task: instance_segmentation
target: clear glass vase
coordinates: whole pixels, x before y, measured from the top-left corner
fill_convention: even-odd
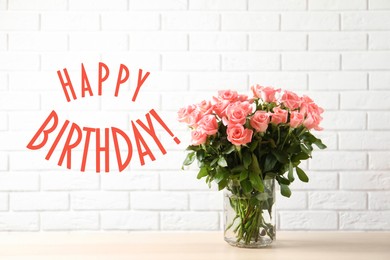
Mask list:
[[[226,242],[233,246],[249,248],[257,248],[269,246],[275,239],[276,233],[276,219],[274,203],[275,203],[275,183],[274,179],[268,179],[263,181],[264,185],[264,192],[253,192],[249,195],[244,196],[241,188],[238,183],[230,183],[224,193],[224,238]]]

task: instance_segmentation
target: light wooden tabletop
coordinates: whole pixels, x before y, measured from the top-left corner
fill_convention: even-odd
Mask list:
[[[271,247],[262,249],[244,249],[232,247],[225,243],[221,232],[197,232],[163,233],[142,232],[126,233],[105,232],[99,233],[64,233],[0,233],[0,259],[43,259],[47,260],[66,259],[76,260],[81,259],[91,260],[110,259],[133,259],[137,260],[150,259],[162,259],[205,260],[209,259],[216,260],[228,260],[232,259],[241,260],[259,259],[264,260],[272,259],[305,260],[303,259],[318,260],[323,259],[330,260],[341,259],[346,260],[350,259],[357,260],[361,259],[390,260],[390,232],[381,232],[278,232],[276,241]]]

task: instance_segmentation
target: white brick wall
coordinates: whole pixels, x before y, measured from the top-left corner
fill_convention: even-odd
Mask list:
[[[297,181],[292,184],[293,198],[277,197],[279,228],[283,230],[390,230],[390,0],[380,0],[119,0],[115,1],[95,0],[0,0],[0,231],[113,230],[221,230],[222,193],[196,179],[196,165],[184,172],[180,169],[189,135],[184,126],[175,121],[175,113],[180,106],[202,100],[214,95],[216,90],[228,88],[249,92],[249,86],[256,83],[288,89],[309,95],[326,109],[323,125],[324,131],[318,134],[328,146],[327,151],[316,151],[311,161],[303,165],[311,179],[307,185]],[[183,143],[177,146],[161,128],[158,133],[168,152],[164,157],[156,146],[152,148],[157,160],[141,166],[135,149],[130,166],[119,174],[114,163],[112,173],[94,173],[94,162],[88,163],[86,173],[79,172],[79,166],[71,171],[57,165],[58,156],[46,161],[47,146],[41,151],[28,151],[25,146],[51,110],[56,109],[61,123],[67,119],[82,126],[108,127],[114,125],[126,131],[131,131],[130,120],[142,119],[151,108],[155,109]],[[79,100],[66,103],[55,72],[65,67],[69,70]],[[110,67],[110,77],[103,89],[103,97],[97,97],[97,64],[102,60]],[[130,82],[123,85],[117,98],[112,97],[120,62],[130,67]],[[95,96],[81,99],[80,90],[80,65],[83,61]],[[152,72],[140,91],[136,104],[130,101],[136,85],[136,76],[139,68]],[[73,153],[73,166],[81,162],[82,146]]]

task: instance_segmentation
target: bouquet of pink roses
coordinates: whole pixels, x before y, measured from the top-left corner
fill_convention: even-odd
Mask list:
[[[321,149],[327,148],[320,140],[310,133],[310,129],[321,130],[320,124],[322,117],[323,109],[318,106],[307,96],[299,96],[293,92],[256,85],[251,87],[254,96],[239,95],[236,91],[229,90],[219,91],[217,96],[211,100],[181,108],[178,112],[178,120],[188,125],[191,129],[192,144],[186,149],[190,151],[182,165],[190,165],[196,158],[200,169],[197,178],[206,177],[206,182],[210,185],[212,181],[216,182],[220,190],[226,188],[236,197],[230,199],[230,205],[235,209],[239,223],[235,229],[236,243],[243,241],[248,244],[262,232],[259,228],[263,228],[269,237],[273,240],[274,228],[258,220],[264,207],[271,213],[273,201],[272,194],[264,195],[269,187],[264,183],[268,180],[275,180],[281,185],[281,194],[290,198],[291,192],[288,185],[294,181],[294,170],[301,181],[308,182],[307,174],[299,167],[301,160],[310,159],[314,144]],[[254,216],[253,213],[257,206],[258,210]],[[261,207],[254,203],[262,202]],[[254,202],[252,198],[258,198]]]

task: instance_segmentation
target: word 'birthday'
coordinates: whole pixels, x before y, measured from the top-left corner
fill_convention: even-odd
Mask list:
[[[49,140],[49,135],[56,135],[46,155],[45,159],[50,160],[54,151],[58,148],[60,141],[64,141],[63,147],[58,149],[61,151],[57,165],[61,166],[66,160],[66,167],[72,170],[72,151],[81,145],[83,149],[80,170],[84,173],[87,163],[90,145],[91,141],[95,143],[95,158],[96,172],[101,172],[101,161],[104,161],[104,172],[110,172],[110,143],[113,143],[119,172],[123,171],[130,164],[133,154],[133,142],[135,144],[141,166],[145,165],[145,156],[149,157],[153,162],[156,158],[145,139],[143,135],[148,134],[164,156],[167,152],[157,134],[155,126],[157,124],[163,128],[172,138],[176,144],[180,144],[180,140],[176,137],[155,110],[151,109],[145,116],[145,120],[131,120],[132,138],[124,131],[116,127],[104,128],[82,127],[75,123],[67,120],[57,129],[60,121],[57,113],[53,110],[46,119],[30,141],[26,147],[31,150],[38,150],[46,146]],[[60,71],[56,71],[58,76],[67,101],[75,100],[77,97],[73,83],[70,78],[66,67],[63,71],[64,75]],[[120,86],[128,80],[130,75],[129,69],[125,65],[120,64],[119,70],[115,87],[115,96],[118,96]],[[89,97],[94,95],[86,72],[83,64],[81,64],[81,96],[85,97],[88,92]],[[98,95],[102,95],[103,82],[109,77],[110,71],[106,64],[100,62],[98,76]],[[143,73],[142,69],[139,69],[138,74],[137,86],[132,97],[132,103],[136,100],[141,87],[150,74],[150,72]],[[103,136],[104,142],[100,141]],[[121,140],[122,148],[120,145]]]

